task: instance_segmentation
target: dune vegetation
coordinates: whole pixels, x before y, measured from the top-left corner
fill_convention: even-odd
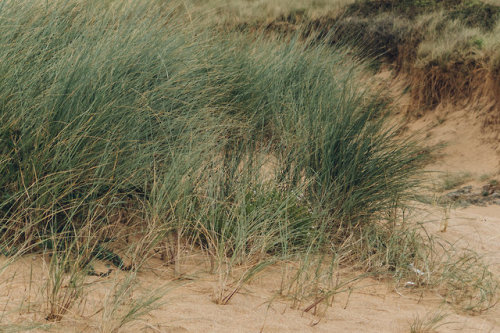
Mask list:
[[[391,66],[397,75],[405,76],[409,80],[413,115],[420,116],[423,110],[435,107],[442,102],[449,102],[453,104],[479,103],[485,111],[483,117],[484,125],[499,127],[498,107],[500,80],[500,1],[458,0],[400,1],[386,0],[340,1],[315,1],[309,6],[291,1],[289,8],[285,9],[284,2],[278,1],[271,2],[274,6],[257,1],[252,6],[268,13],[267,17],[258,17],[236,10],[241,4],[220,6],[231,13],[230,18],[222,21],[235,29],[277,32],[282,35],[297,35],[335,46],[346,44],[355,49],[358,56],[373,61],[376,69],[385,64]]]
[[[115,288],[124,292],[133,287],[135,276],[151,258],[158,258],[181,273],[180,257],[187,251],[204,254],[210,263],[210,271],[226,282],[213,297],[215,302],[226,305],[241,286],[270,265],[296,263],[284,277],[281,293],[297,302],[327,303],[342,287],[333,284],[336,272],[348,268],[361,274],[399,281],[410,276],[420,288],[436,288],[446,300],[470,312],[486,311],[496,300],[496,282],[475,254],[456,254],[449,245],[443,248],[403,217],[425,176],[421,170],[431,155],[410,137],[400,137],[400,128],[387,121],[392,111],[388,95],[361,83],[376,61],[394,64],[425,85],[412,88],[414,101],[429,106],[448,96],[475,92],[474,76],[455,81],[466,70],[487,71],[492,92],[498,79],[499,6],[472,1],[323,1],[305,8],[303,2],[186,2],[98,0],[17,1],[5,0],[0,3],[0,230],[1,272],[28,254],[47,262],[44,304],[36,304],[46,317],[42,325],[62,320],[86,295],[86,282],[90,275],[105,279],[113,271],[122,271],[131,277]],[[115,332],[149,310],[160,297],[155,293],[131,305],[101,331]],[[115,316],[123,302],[115,297],[105,315]],[[112,264],[107,273],[95,269],[98,261]],[[415,266],[435,274],[415,277]],[[14,331],[7,314],[1,324]]]

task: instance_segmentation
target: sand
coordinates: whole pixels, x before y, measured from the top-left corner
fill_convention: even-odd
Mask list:
[[[187,275],[196,276],[194,280],[173,281],[172,269],[152,260],[145,270],[138,275],[138,282],[141,290],[146,291],[170,282],[171,289],[163,298],[164,304],[158,309],[129,326],[125,326],[120,332],[337,332],[409,332],[410,325],[417,315],[421,318],[439,313],[447,314],[437,332],[500,332],[500,308],[496,307],[476,317],[458,313],[444,303],[439,295],[429,292],[420,293],[403,288],[396,290],[391,283],[367,279],[355,285],[351,293],[344,293],[337,295],[332,305],[322,317],[302,312],[306,305],[294,310],[288,300],[275,298],[281,275],[279,267],[271,267],[232,299],[228,305],[218,305],[213,302],[214,289],[217,284],[215,277],[201,272],[206,268],[186,269]],[[500,206],[462,208],[452,212],[447,233],[439,234],[450,241],[458,242],[464,247],[471,248],[483,254],[485,260],[491,264],[491,270],[500,276]],[[104,321],[100,308],[111,287],[124,273],[117,273],[105,279],[88,278],[90,286],[86,304],[77,306],[79,313],[70,314],[50,331],[65,332],[98,332]],[[40,263],[42,257],[24,258],[10,267],[3,277],[16,273],[16,277],[9,281],[2,280],[9,287],[2,290],[1,304],[6,304],[6,298],[12,302],[8,307],[12,312],[7,317],[10,322],[25,323],[30,321],[43,322],[44,313],[38,312],[43,305],[33,302],[31,313],[25,309],[16,313],[19,297],[26,294],[30,267],[36,266],[33,287],[42,283],[39,279],[44,268]],[[420,216],[430,231],[438,233],[442,215],[439,210],[428,210]],[[33,299],[40,299],[40,295],[33,294]]]

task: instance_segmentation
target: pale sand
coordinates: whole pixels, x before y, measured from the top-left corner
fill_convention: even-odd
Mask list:
[[[272,267],[235,296],[228,305],[218,305],[211,301],[216,283],[214,277],[200,272],[197,279],[183,282],[165,295],[165,304],[141,320],[124,328],[120,332],[328,332],[409,332],[410,324],[417,314],[421,317],[441,311],[448,314],[438,332],[500,332],[500,310],[498,306],[479,316],[459,314],[443,303],[439,295],[429,292],[421,294],[404,288],[397,290],[389,283],[366,279],[355,285],[351,294],[343,293],[336,296],[333,306],[328,309],[324,317],[318,317],[302,311],[305,305],[298,309],[290,309],[290,301],[273,298],[278,287],[281,275],[278,267]],[[422,213],[421,219],[427,221],[426,228],[451,241],[459,241],[461,246],[473,249],[484,255],[484,259],[491,264],[491,269],[500,277],[500,206],[473,207],[452,212],[447,233],[438,233],[442,215],[439,209]],[[90,286],[85,306],[78,306],[78,314],[70,315],[50,331],[66,332],[97,331],[102,321],[101,312],[91,315],[102,307],[102,300],[119,273]],[[31,258],[26,258],[8,268],[10,272],[4,272],[2,281],[10,285],[2,291],[1,304],[5,304],[6,298],[10,298],[12,303],[8,308],[15,312],[19,297],[26,294]],[[158,262],[151,261],[150,268],[139,274],[141,288],[150,289],[166,283],[173,278],[171,268],[161,266]],[[7,315],[8,320],[26,324],[28,319],[39,321],[43,319],[43,314],[36,311],[41,308],[35,304],[32,308],[33,313],[28,314],[24,311]],[[41,271],[40,257],[35,257],[36,272]],[[17,275],[12,281],[5,281],[15,268]],[[40,273],[34,273],[34,279],[39,283]],[[98,279],[88,277],[89,283]],[[198,271],[207,270],[199,266]],[[40,299],[40,295],[32,297]]]

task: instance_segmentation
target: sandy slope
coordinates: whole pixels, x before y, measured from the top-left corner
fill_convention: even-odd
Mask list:
[[[500,306],[478,316],[470,316],[458,313],[443,303],[439,295],[430,292],[418,293],[408,289],[396,289],[389,283],[367,279],[355,285],[350,294],[346,292],[336,296],[332,306],[320,317],[302,311],[306,304],[300,305],[298,309],[292,309],[290,301],[276,297],[281,277],[280,267],[271,267],[237,294],[228,305],[218,305],[213,302],[213,296],[217,283],[216,277],[207,273],[206,261],[194,258],[185,262],[184,278],[174,280],[172,269],[154,261],[148,262],[148,268],[138,274],[136,295],[169,283],[173,287],[163,298],[164,304],[142,319],[122,328],[119,332],[409,332],[410,325],[417,315],[421,318],[441,312],[448,314],[438,332],[500,332]],[[448,172],[470,172],[478,176],[485,174],[493,176],[498,175],[499,161],[495,144],[489,139],[471,113],[466,110],[452,112],[442,109],[411,123],[411,130],[425,132],[425,140],[432,144],[440,142],[448,143],[440,156],[429,169]],[[491,270],[500,277],[500,206],[462,208],[451,212],[448,230],[444,233],[438,232],[444,213],[441,208],[427,207],[415,213],[415,219],[423,223],[429,231],[464,248],[471,248],[484,255],[485,260],[491,264]],[[47,269],[42,257],[27,257],[9,266],[0,276],[0,302],[4,310],[0,321],[25,325],[31,322],[44,322],[43,303],[44,296],[43,277]],[[62,322],[52,327],[49,331],[74,332],[106,331],[104,326],[110,323],[113,316],[105,316],[103,305],[110,296],[110,288],[126,274],[116,272],[107,278],[88,277],[88,294],[84,302],[75,306]],[[123,299],[125,304],[131,300],[128,296]],[[4,263],[7,258],[0,258]]]
[[[290,307],[290,302],[278,299],[272,300],[281,276],[279,268],[273,267],[235,296],[229,305],[217,305],[211,300],[216,282],[214,277],[201,273],[195,274],[205,269],[198,267],[189,272],[198,279],[182,281],[164,297],[165,304],[140,321],[124,328],[120,332],[317,332],[408,332],[410,324],[418,314],[421,318],[439,312],[448,313],[438,332],[500,332],[500,307],[478,316],[470,316],[456,313],[444,304],[439,296],[431,293],[419,294],[406,289],[395,290],[390,284],[368,279],[356,285],[352,293],[339,294],[325,316],[321,318]],[[452,213],[448,231],[442,235],[446,238],[483,253],[487,261],[491,263],[491,269],[500,276],[500,207],[464,208]],[[111,285],[119,278],[119,274],[97,282],[90,287],[90,295],[85,304],[79,306],[80,314],[70,315],[52,331],[77,332],[96,332],[103,323],[102,315],[99,311]],[[151,261],[150,267],[139,275],[139,282],[146,290],[164,284],[173,278],[171,270]],[[9,299],[24,294],[29,282],[18,278],[22,275],[26,280],[31,266],[30,259],[26,258],[14,266],[18,277],[15,284],[9,286]],[[442,216],[440,211],[431,210],[420,216],[427,221],[428,229],[438,232]],[[25,323],[29,320],[39,321],[44,318],[34,305],[35,311],[8,316],[10,320]],[[2,295],[2,305],[8,295]],[[42,275],[35,272],[35,280]],[[34,270],[43,270],[42,266]],[[89,278],[90,284],[95,278]]]
[[[444,304],[438,295],[430,293],[420,294],[407,290],[396,290],[388,283],[367,279],[356,285],[351,294],[345,293],[338,295],[323,319],[298,310],[290,309],[290,303],[277,299],[269,303],[280,281],[280,272],[278,268],[274,268],[252,283],[243,293],[239,294],[226,306],[215,305],[210,299],[214,284],[209,281],[194,281],[172,292],[167,296],[168,302],[161,310],[155,311],[149,321],[157,327],[165,327],[181,327],[192,332],[354,332],[408,332],[411,323],[417,315],[421,317],[441,312],[449,314],[442,322],[447,324],[439,328],[438,332],[500,332],[500,307],[495,308],[482,315],[472,316],[456,313]],[[491,269],[500,277],[500,206],[476,207],[458,210],[452,213],[448,230],[443,237],[484,254],[484,258],[491,264]],[[442,217],[441,211],[431,211],[421,215],[423,220],[427,221],[428,229],[438,232]],[[154,286],[154,279],[150,276],[150,283]]]

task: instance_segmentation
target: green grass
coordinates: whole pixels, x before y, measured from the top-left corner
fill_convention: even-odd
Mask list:
[[[172,249],[170,259],[177,263],[182,242],[207,253],[223,284],[215,300],[225,305],[233,296],[224,292],[226,281],[233,277],[233,267],[245,265],[250,268],[236,280],[235,292],[267,265],[282,260],[296,260],[304,263],[293,281],[304,281],[304,267],[316,267],[316,280],[331,277],[338,264],[356,263],[377,274],[399,278],[411,273],[407,264],[426,259],[418,254],[426,242],[399,223],[398,211],[405,207],[418,182],[427,154],[411,140],[397,137],[397,129],[387,126],[388,107],[382,94],[359,87],[360,73],[366,66],[350,56],[350,49],[301,43],[298,39],[276,40],[234,32],[225,34],[207,23],[207,17],[197,17],[184,4],[166,6],[162,1],[148,0],[127,3],[113,0],[59,1],[48,3],[27,0],[0,2],[0,46],[0,236],[8,251],[22,253],[37,252],[51,254],[47,317],[59,321],[82,294],[82,275],[98,257],[94,250],[112,244],[126,254],[128,268],[135,272],[162,246]],[[128,319],[143,313],[135,308]],[[64,288],[68,275],[71,288]],[[322,274],[325,260],[330,262]],[[118,322],[119,328],[129,320]]]
[[[199,228],[197,221],[218,236],[237,234],[238,224],[263,226],[283,218],[305,229],[312,219],[306,208],[311,205],[330,215],[329,220],[352,225],[367,223],[413,185],[408,179],[417,171],[421,158],[417,148],[396,138],[393,130],[384,128],[384,111],[375,98],[354,88],[355,70],[348,57],[320,46],[308,50],[296,42],[280,44],[264,41],[248,42],[244,36],[231,35],[224,37],[201,32],[194,24],[186,24],[152,1],[130,6],[111,1],[88,7],[72,1],[48,6],[27,2],[22,6],[7,2],[2,15],[18,20],[2,25],[2,87],[0,92],[2,147],[2,235],[42,246],[50,246],[43,237],[62,232],[73,234],[83,226],[104,228],[112,223],[112,216],[123,210],[147,224],[176,228],[178,220],[191,224],[191,232]],[[258,156],[275,156],[279,165],[268,184],[262,184]],[[295,201],[293,191],[300,191],[305,198],[302,204]],[[285,186],[294,190],[285,192],[279,188]]]

